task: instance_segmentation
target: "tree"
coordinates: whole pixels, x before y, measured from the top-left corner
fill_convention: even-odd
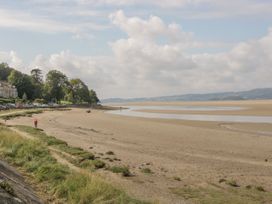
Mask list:
[[[89,91],[88,87],[82,80],[78,79],[72,79],[69,81],[65,74],[61,72],[56,70],[52,70],[47,73],[45,82],[43,81],[43,77],[41,69],[36,68],[31,70],[30,75],[25,74],[21,72],[9,67],[7,63],[0,63],[0,80],[7,81],[16,87],[18,92],[18,97],[22,99],[22,98],[32,100],[38,99],[41,100],[46,100],[42,102],[54,101],[58,102],[64,98],[69,101],[75,103],[85,103],[98,104],[99,100],[94,90]]]
[[[100,102],[99,97],[98,99],[97,95],[95,91],[91,89],[89,93],[90,99],[91,104],[96,104]]]
[[[1,63],[0,66],[0,80],[3,81],[7,81],[8,79],[8,77],[13,70],[13,69],[8,66],[9,65],[5,63]]]
[[[39,69],[32,69],[31,72],[31,76],[32,82],[34,86],[33,95],[34,95],[33,98],[42,98],[43,96],[43,80],[42,71]]]
[[[37,69],[32,69],[31,72],[31,76],[36,83],[42,84],[43,82],[42,70],[35,68]]]
[[[47,73],[46,78],[45,86],[46,98],[47,100],[52,101],[54,100],[58,102],[62,99],[63,99],[65,94],[65,90],[69,84],[66,75],[65,75],[59,71],[55,70],[52,70]]]
[[[18,71],[14,70],[13,70],[8,77],[8,82],[15,86],[16,87],[18,92],[18,95],[21,99],[23,97],[24,93],[27,95],[28,99],[34,99],[34,85],[32,84],[31,77]]]
[[[71,79],[69,85],[70,85],[68,89],[67,98],[71,100],[68,100],[74,103],[79,103],[86,102],[90,103],[90,101],[89,90],[87,86],[84,82],[79,79]]]

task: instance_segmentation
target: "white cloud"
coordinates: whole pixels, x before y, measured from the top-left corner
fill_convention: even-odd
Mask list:
[[[23,63],[22,60],[18,57],[15,51],[6,52],[0,51],[0,62],[4,62],[9,64],[12,67],[16,67],[22,69],[23,65],[22,67]]]
[[[246,42],[242,42],[236,45],[228,52],[217,54],[189,54],[188,49],[200,45],[195,40],[192,33],[183,31],[180,27],[175,24],[166,24],[161,18],[153,16],[147,19],[143,19],[136,17],[127,17],[122,11],[118,11],[110,16],[112,23],[127,34],[126,38],[120,39],[110,43],[113,52],[113,56],[102,56],[98,57],[90,56],[78,56],[68,51],[64,51],[48,56],[38,55],[29,66],[29,69],[37,66],[41,68],[46,72],[50,69],[59,69],[65,73],[70,77],[77,77],[81,78],[91,87],[96,89],[100,97],[104,98],[109,97],[134,97],[178,94],[194,92],[195,93],[202,92],[244,90],[259,87],[272,87],[272,29],[262,38]],[[14,52],[7,53],[3,52],[0,55],[1,60],[20,66],[21,61]]]
[[[147,21],[136,17],[127,18],[121,10],[109,16],[114,24],[127,33],[128,37],[127,39],[121,39],[111,43],[111,45],[116,61],[118,64],[119,73],[117,81],[120,82],[120,88],[125,87],[132,93],[140,95],[140,90],[144,90],[148,89],[151,93],[156,95],[163,90],[179,83],[177,77],[183,70],[190,69],[194,69],[195,65],[191,57],[186,55],[183,51],[188,48],[194,47],[195,42],[194,42],[192,33],[184,32],[177,24],[172,24],[166,25],[159,17],[151,16]]]
[[[180,11],[180,9],[184,9],[180,15],[190,18],[204,18],[227,17],[225,16],[231,17],[239,15],[263,15],[264,13],[271,16],[272,2],[268,1],[250,0],[238,0],[234,1],[218,0],[167,0],[169,1],[161,0],[73,0],[69,1],[81,6],[92,6],[90,7],[105,6],[121,7],[136,6],[154,6],[161,9],[175,9]],[[68,1],[58,0],[56,1],[51,1],[52,4],[60,4],[65,5]],[[201,9],[202,6],[205,9]],[[39,1],[44,2],[43,0]],[[48,1],[45,2],[48,3]]]
[[[192,37],[192,33],[187,33],[183,31],[182,30],[178,24],[174,23],[167,25],[158,17],[156,16],[152,16],[147,20],[142,20],[141,18],[135,17],[127,18],[122,10],[120,10],[110,15],[110,18],[113,23],[114,24],[127,33],[128,36],[132,38],[139,38],[149,40],[153,40],[157,38],[155,37],[166,36],[169,40],[173,41],[177,41],[181,40],[186,41],[190,41]]]
[[[79,7],[83,9],[87,7],[90,9],[91,8],[99,9],[105,6],[115,8],[121,8],[137,6],[141,6],[143,7],[150,6],[165,10],[170,9],[178,11],[180,16],[191,18],[204,18],[227,17],[225,16],[231,17],[239,15],[263,15],[265,14],[271,16],[272,3],[271,1],[249,0],[238,0],[234,1],[218,0],[167,0],[169,1],[161,0],[27,0],[35,5],[41,5],[53,8],[58,7],[73,8],[73,10]],[[88,13],[85,14],[89,15]]]
[[[24,13],[19,11],[5,10],[0,9],[0,26],[2,27],[15,28],[19,29],[26,30],[34,31],[51,33],[60,32],[76,32],[76,30],[75,29],[68,26],[65,26],[56,22],[51,21],[44,18],[37,18],[28,13]]]
[[[0,27],[7,28],[11,28],[20,30],[24,30],[45,33],[70,33],[76,36],[90,36],[92,31],[97,30],[103,30],[109,27],[105,25],[101,25],[90,22],[72,23],[68,23],[63,21],[59,21],[53,20],[45,16],[38,16],[31,13],[26,12],[22,12],[18,10],[14,10],[0,9]]]
[[[86,5],[86,4],[105,5],[114,5],[119,6],[121,5],[125,6],[132,5],[150,5],[162,7],[172,7],[170,8],[179,7],[183,7],[189,5],[197,5],[203,3],[213,3],[217,1],[215,0],[168,0],[166,3],[165,0],[75,0],[77,3]]]
[[[129,89],[125,96],[158,95],[163,95],[188,92],[199,92],[247,89],[265,86],[272,86],[272,81],[270,80],[272,76],[272,51],[272,31],[270,30],[266,36],[260,39],[240,43],[228,52],[219,54],[205,54],[192,55],[188,53],[188,48],[199,46],[200,43],[194,40],[191,33],[183,32],[180,27],[175,27],[174,33],[171,26],[165,24],[159,17],[151,17],[147,20],[133,17],[131,18],[126,17],[122,11],[112,14],[111,19],[114,24],[127,33],[128,37],[124,39],[117,40],[111,44],[120,72],[118,81],[122,82],[123,86]],[[166,37],[166,42],[161,42],[155,39],[161,36]],[[176,36],[180,36],[174,41],[171,40]]]
[[[37,55],[29,66],[29,70],[35,67],[41,68],[45,74],[51,69],[55,69],[59,70],[63,72],[70,78],[80,78],[84,80],[90,87],[97,88],[102,88],[102,84],[107,84],[109,85],[113,83],[111,75],[111,58],[102,56],[98,57],[86,56],[78,56],[73,54],[69,50],[65,51],[61,51],[60,53],[53,54],[49,56]]]

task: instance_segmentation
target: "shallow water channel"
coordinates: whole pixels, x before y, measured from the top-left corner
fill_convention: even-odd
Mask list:
[[[158,113],[154,113],[142,112],[139,110],[174,110],[203,111],[229,111],[245,109],[241,107],[235,107],[227,106],[229,107],[213,106],[121,106],[127,109],[108,111],[108,113],[113,114],[127,116],[147,118],[171,119],[187,120],[200,121],[208,121],[231,122],[238,122],[261,123],[272,123],[272,116],[249,116],[229,115],[216,115],[194,114],[178,114]]]

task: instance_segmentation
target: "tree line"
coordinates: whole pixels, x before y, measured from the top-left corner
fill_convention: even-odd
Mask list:
[[[9,67],[9,65],[5,63],[0,63],[0,81],[6,81],[13,85],[17,88],[18,93],[18,97],[25,100],[45,102],[53,102],[58,103],[61,101],[67,101],[74,104],[88,103],[91,104],[98,104],[99,100],[94,90],[89,90],[88,86],[80,79],[70,79],[63,73],[57,70],[52,70],[47,73],[44,80],[42,70],[38,69],[32,69],[29,75],[21,72],[13,68]]]

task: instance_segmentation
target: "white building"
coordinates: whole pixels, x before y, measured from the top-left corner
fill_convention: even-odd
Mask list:
[[[0,81],[0,97],[5,98],[14,98],[18,97],[18,93],[16,87],[6,82]]]

